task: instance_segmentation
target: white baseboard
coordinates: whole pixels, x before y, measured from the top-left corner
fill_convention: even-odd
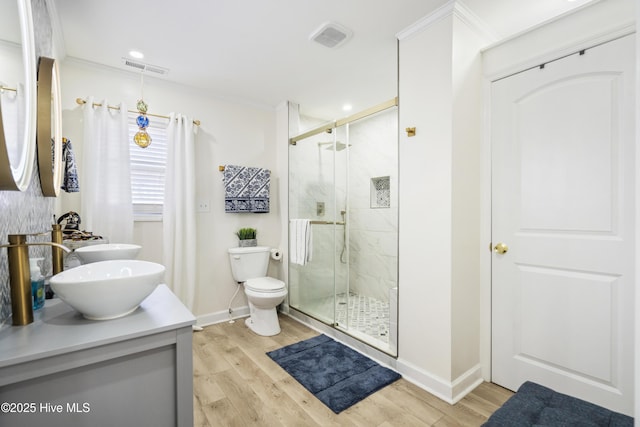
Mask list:
[[[482,374],[482,369],[481,364],[477,364],[453,381],[452,386],[452,400],[454,404],[463,398],[484,381]]]
[[[480,363],[475,366],[451,382],[431,374],[418,367],[398,357],[397,366],[398,372],[408,381],[419,387],[442,400],[452,405],[459,401],[476,387],[483,382]]]
[[[231,317],[227,311],[221,311],[197,316],[196,323],[197,326],[202,327],[227,321],[231,319],[235,319],[247,317],[251,314],[248,305],[246,306],[232,308]],[[279,310],[278,311],[288,314],[290,308],[284,303],[278,306]]]
[[[236,319],[246,317],[250,315],[249,308],[248,306],[242,306],[244,307],[234,308],[232,310],[231,317],[228,311],[221,311],[213,313],[197,316],[196,321],[196,326],[202,327],[227,321],[231,319],[235,320]]]
[[[448,381],[433,375],[410,363],[398,357],[397,365],[397,369],[403,378],[433,395],[446,402],[452,404],[451,393],[452,386]]]

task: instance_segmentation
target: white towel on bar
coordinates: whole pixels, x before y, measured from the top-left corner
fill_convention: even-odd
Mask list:
[[[304,265],[312,260],[312,236],[311,223],[309,219],[290,219],[290,261],[295,264]]]

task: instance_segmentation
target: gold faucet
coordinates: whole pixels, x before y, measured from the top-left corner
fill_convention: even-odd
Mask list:
[[[6,247],[8,254],[11,299],[12,307],[12,325],[26,325],[33,322],[33,308],[28,248],[28,246],[52,246],[52,254],[53,272],[56,274],[62,271],[62,251],[69,253],[73,251],[61,244],[62,238],[61,225],[55,224],[51,232],[52,238],[52,242],[35,242],[27,243],[27,234],[12,234],[8,235],[9,244],[0,245],[0,248]],[[31,234],[34,235],[40,235],[45,233]]]
[[[63,254],[62,249],[56,246],[52,246],[52,263],[53,275],[57,274],[63,271]],[[62,246],[63,235],[62,234],[62,226],[59,224],[53,224],[51,232],[51,242]]]

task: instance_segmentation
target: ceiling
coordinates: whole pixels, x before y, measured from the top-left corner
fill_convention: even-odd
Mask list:
[[[444,0],[155,0],[51,0],[52,12],[59,20],[66,56],[133,71],[121,61],[133,49],[143,52],[145,57],[138,61],[168,69],[168,73],[160,78],[201,89],[212,95],[273,108],[284,100],[299,102],[302,113],[327,120],[350,115],[342,111],[343,104],[350,103],[356,112],[393,98],[397,91],[397,33],[450,1]],[[464,0],[464,5],[483,22],[495,41],[502,39],[573,9],[598,0]],[[328,20],[353,30],[353,37],[341,46],[331,49],[309,40],[310,34]]]

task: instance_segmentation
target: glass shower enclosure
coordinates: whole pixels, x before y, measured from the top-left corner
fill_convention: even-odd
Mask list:
[[[289,263],[289,307],[303,313],[393,356],[397,355],[398,233],[398,128],[397,99],[388,102],[341,120],[322,125],[299,135],[291,136],[289,143],[289,218],[291,239],[301,239],[299,225],[308,226],[310,242],[293,241],[299,253],[300,245],[307,245],[306,257],[292,257]]]

